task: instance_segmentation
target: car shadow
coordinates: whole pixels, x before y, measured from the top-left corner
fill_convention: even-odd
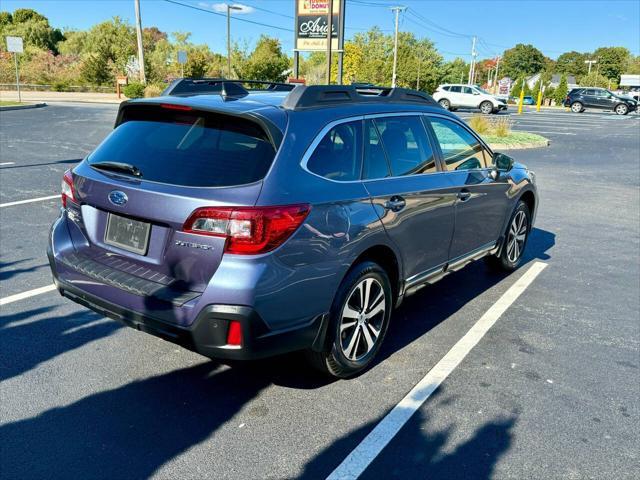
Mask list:
[[[83,310],[61,316],[52,314],[56,307],[52,306],[46,306],[0,317],[0,343],[2,350],[0,357],[0,382],[21,374],[34,368],[40,364],[66,352],[76,349],[103,337],[110,335],[120,328],[120,324],[95,313]]]
[[[15,276],[24,273],[28,273],[36,271],[49,265],[48,263],[44,263],[30,267],[9,269],[7,268],[19,264],[32,260],[34,259],[24,259],[10,262],[0,262],[0,281],[4,281],[10,279]]]
[[[0,427],[0,444],[2,448],[2,478],[32,478],[65,479],[73,478],[136,479],[148,478],[162,465],[208,437],[237,413],[269,383],[258,374],[243,378],[239,373],[211,362],[205,363],[130,383],[118,388],[97,393],[65,406],[48,410],[35,417],[6,424]]]
[[[467,437],[461,438],[459,428],[453,420],[447,427],[436,430],[430,423],[429,409],[423,406],[408,421],[390,442],[358,478],[362,479],[423,478],[448,480],[453,479],[467,479],[482,480],[491,478],[498,460],[509,450],[513,441],[512,430],[517,421],[516,415],[502,416],[487,421]],[[364,439],[383,418],[368,423],[333,442],[306,465],[300,478],[307,479],[326,478]],[[436,409],[454,401],[451,397],[438,401],[438,397],[442,396],[445,389],[441,386],[427,401]]]

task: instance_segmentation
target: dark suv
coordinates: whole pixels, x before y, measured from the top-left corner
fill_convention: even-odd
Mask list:
[[[564,101],[564,107],[570,107],[574,113],[580,113],[589,108],[614,111],[617,115],[624,115],[637,109],[638,102],[630,98],[617,95],[605,89],[601,88],[590,87],[588,88],[576,88],[571,90]]]
[[[363,92],[352,86],[298,86],[291,90],[278,85],[266,91],[247,91],[239,81],[209,81],[210,91],[197,82],[185,80],[167,96],[122,103],[113,132],[73,170],[65,173],[62,183],[62,213],[52,227],[48,253],[55,282],[61,294],[100,313],[213,358],[252,359],[295,350],[306,350],[314,365],[337,377],[349,377],[370,365],[386,334],[392,311],[406,296],[485,255],[492,264],[511,271],[519,266],[538,203],[533,173],[503,154],[493,153],[480,137],[454,115],[441,108],[429,95],[410,90],[366,87]]]

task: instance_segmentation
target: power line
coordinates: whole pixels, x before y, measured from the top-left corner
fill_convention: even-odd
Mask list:
[[[453,31],[441,26],[434,22],[428,19],[421,14],[414,10],[415,9],[408,8],[408,12],[423,22],[427,24],[440,31],[444,35],[463,38],[471,38],[472,35],[465,34]]]
[[[177,5],[199,11],[219,16],[227,18],[225,14],[216,12],[211,10],[199,7],[192,5],[186,4],[173,0],[164,0],[165,2]],[[250,20],[242,18],[235,16],[234,20],[261,26],[280,30],[289,32],[293,32],[293,29],[278,26],[255,21]]]

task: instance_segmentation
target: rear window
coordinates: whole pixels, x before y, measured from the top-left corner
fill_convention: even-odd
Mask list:
[[[260,126],[251,121],[231,116],[192,111],[171,110],[154,107],[150,108],[133,108],[126,111],[124,120],[98,147],[88,158],[89,165],[101,162],[118,162],[130,164],[138,168],[144,180],[184,186],[203,187],[213,187],[232,186],[252,183],[264,178],[275,156],[274,146]]]

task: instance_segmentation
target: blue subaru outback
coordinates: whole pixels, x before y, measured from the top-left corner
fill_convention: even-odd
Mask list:
[[[62,180],[62,213],[52,226],[48,251],[55,282],[62,295],[102,314],[215,359],[251,359],[304,349],[314,365],[335,377],[349,377],[370,366],[381,346],[394,309],[408,295],[479,258],[486,257],[492,265],[511,271],[519,266],[538,205],[533,173],[504,154],[494,153],[468,126],[420,91],[372,87],[264,85],[240,81],[187,79],[174,82],[162,97],[122,103],[113,132]]]

